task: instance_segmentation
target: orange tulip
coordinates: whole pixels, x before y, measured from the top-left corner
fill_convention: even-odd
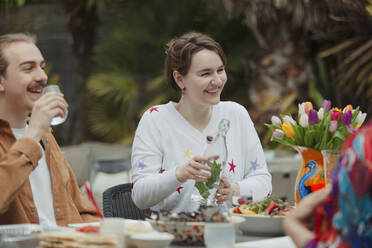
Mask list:
[[[348,104],[350,105],[348,105],[344,108],[342,112],[345,113],[350,110],[351,112],[353,109],[352,105]]]
[[[305,110],[306,114],[309,114],[310,110],[313,109],[313,106],[311,102],[305,102]]]

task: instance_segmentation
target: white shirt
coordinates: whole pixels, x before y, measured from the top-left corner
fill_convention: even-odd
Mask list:
[[[44,150],[39,143],[42,153],[42,158],[38,162],[38,166],[30,173],[29,178],[31,186],[34,202],[37,209],[39,220],[40,225],[47,226],[57,226],[56,222],[55,217],[53,205],[53,197],[51,181],[50,175],[45,158],[45,154]],[[25,131],[28,127],[28,125],[24,128],[12,128],[15,137],[18,139],[23,136]]]
[[[201,156],[206,148],[206,136],[214,136],[218,130],[218,125],[221,119],[226,119],[230,121],[230,128],[226,137],[228,153],[227,162],[225,173],[230,183],[239,183],[241,195],[252,196],[255,201],[263,200],[272,191],[271,176],[267,169],[261,144],[248,113],[244,107],[234,102],[221,102],[213,107],[211,120],[202,133],[196,129],[176,110],[174,101],[167,104],[155,106],[146,111],[142,117],[137,128],[132,148],[132,179],[133,183],[132,198],[136,205],[141,208],[150,208],[154,210],[167,209],[174,212],[187,211],[195,211],[198,207],[196,202],[191,201],[191,196],[194,189],[195,180],[191,180],[181,183],[176,179],[175,170],[177,166],[183,165],[189,161],[195,156]]]

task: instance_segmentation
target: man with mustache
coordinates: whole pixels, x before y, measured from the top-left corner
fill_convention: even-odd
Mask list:
[[[92,222],[98,220],[97,211],[91,202],[83,196],[78,187],[77,182],[64,154],[60,149],[51,132],[50,123],[53,117],[58,115],[63,116],[67,113],[68,106],[62,94],[56,93],[48,93],[42,96],[42,91],[47,82],[47,76],[44,70],[46,63],[40,51],[36,45],[36,37],[24,34],[9,34],[0,36],[0,187],[1,191],[0,198],[0,224],[37,223],[47,226],[65,226],[70,223]]]

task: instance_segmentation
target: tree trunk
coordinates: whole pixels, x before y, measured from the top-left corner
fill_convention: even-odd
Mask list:
[[[86,86],[86,82],[89,77],[91,72],[92,64],[91,56],[96,40],[96,28],[98,23],[97,2],[88,0],[63,0],[62,2],[69,16],[68,25],[72,38],[72,48],[77,61],[79,78],[74,85],[75,87],[77,98],[77,110],[72,117],[75,124],[71,133],[73,135],[73,139],[72,143],[79,143],[83,140],[87,140],[92,139],[93,136],[90,132],[87,123],[87,115],[89,107],[89,95]]]

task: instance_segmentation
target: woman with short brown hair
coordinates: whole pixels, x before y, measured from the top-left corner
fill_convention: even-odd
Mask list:
[[[182,95],[178,103],[172,102],[152,107],[144,113],[136,131],[132,149],[132,174],[133,184],[132,197],[137,206],[141,208],[146,208],[150,207],[154,210],[167,209],[174,212],[187,211],[195,211],[198,207],[198,203],[190,200],[192,195],[195,191],[195,182],[206,182],[210,176],[210,168],[204,164],[213,157],[201,157],[207,146],[207,137],[211,136],[217,132],[220,121],[224,119],[229,121],[230,127],[226,137],[227,154],[225,171],[218,191],[217,204],[232,200],[232,195],[241,195],[250,196],[257,201],[262,200],[271,193],[271,176],[268,172],[261,144],[248,113],[244,107],[234,102],[219,101],[221,93],[227,80],[225,69],[226,59],[221,46],[209,36],[198,32],[190,32],[171,40],[166,46],[165,72],[168,84],[172,89],[181,91]]]

